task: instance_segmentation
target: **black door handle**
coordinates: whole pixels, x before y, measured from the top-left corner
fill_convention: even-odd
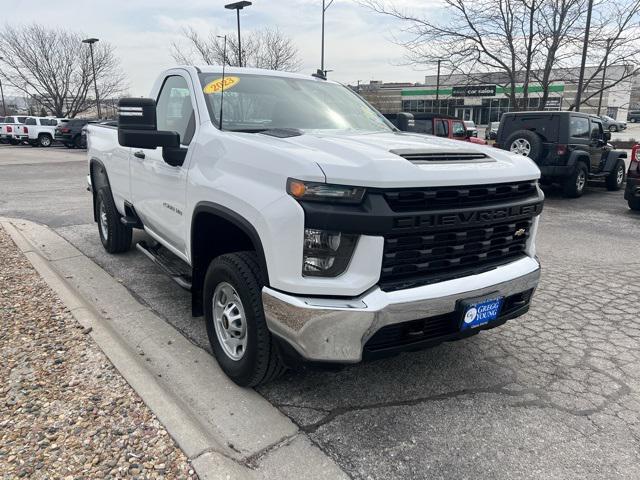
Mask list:
[[[134,156],[140,159],[145,159],[145,154],[142,150],[134,152]]]

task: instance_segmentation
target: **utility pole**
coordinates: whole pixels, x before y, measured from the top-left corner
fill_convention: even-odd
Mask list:
[[[438,110],[438,114],[440,110],[439,99],[439,93],[440,81],[441,63],[441,59],[437,59],[437,75],[436,96],[436,103]]]
[[[600,116],[601,112],[602,103],[603,97],[603,93],[605,85],[607,67],[609,51],[611,47],[611,42],[615,39],[609,38],[606,42],[606,49],[603,64],[603,71],[598,104],[597,115]]]
[[[327,5],[325,0],[323,0],[322,5],[322,16],[321,39],[321,67],[320,69],[326,78],[326,72],[324,65],[324,56],[325,34],[325,13],[327,9],[331,6],[334,0],[331,0]]]
[[[238,63],[239,67],[243,67],[243,63],[242,59],[243,55],[241,43],[240,15],[240,10],[253,4],[249,1],[237,1],[239,2],[232,3],[225,5],[225,9],[236,10],[237,16],[237,25],[238,47]],[[246,63],[246,57],[245,59],[245,65]]]
[[[591,18],[592,14],[593,4],[593,0],[589,0],[587,13],[585,33],[583,47],[581,64],[576,95],[575,100],[575,111],[580,111],[580,107],[583,87],[585,70],[589,38]]]
[[[82,43],[86,43],[89,44],[90,50],[92,67],[94,84],[97,109],[98,119],[102,119],[101,110],[96,74],[94,57],[93,44],[98,42],[100,40],[96,38],[90,38],[88,39],[82,40]]]

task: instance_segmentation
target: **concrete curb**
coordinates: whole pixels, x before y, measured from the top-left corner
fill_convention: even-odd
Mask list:
[[[92,328],[91,335],[113,364],[156,415],[191,461],[194,469],[202,479],[263,479],[267,478],[292,479],[339,479],[348,477],[332,460],[306,438],[292,422],[256,392],[236,386],[222,373],[214,359],[205,351],[189,342],[183,335],[132,296],[128,290],[60,236],[47,227],[26,221],[0,217],[0,223],[46,282],[58,295],[81,325]]]

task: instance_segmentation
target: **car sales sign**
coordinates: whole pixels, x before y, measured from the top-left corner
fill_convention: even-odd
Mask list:
[[[456,86],[452,87],[452,97],[492,97],[496,95],[496,85],[473,85],[469,86]]]

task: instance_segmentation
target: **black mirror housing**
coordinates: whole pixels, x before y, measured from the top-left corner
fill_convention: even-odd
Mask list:
[[[399,130],[404,131],[413,131],[415,127],[415,121],[414,116],[410,113],[405,112],[401,112],[397,114],[396,121],[396,125]]]
[[[604,132],[604,137],[607,142],[611,140],[611,133],[609,132]]]
[[[134,148],[155,149],[158,147],[173,147],[178,148],[180,145],[180,138],[178,133],[167,131],[158,131],[157,127],[156,104],[155,100],[148,98],[124,98],[119,101],[118,132],[118,141],[121,146]]]
[[[120,128],[135,130],[146,130],[150,131],[157,130],[156,104],[155,100],[148,98],[124,98],[119,101],[118,108],[118,124]]]

